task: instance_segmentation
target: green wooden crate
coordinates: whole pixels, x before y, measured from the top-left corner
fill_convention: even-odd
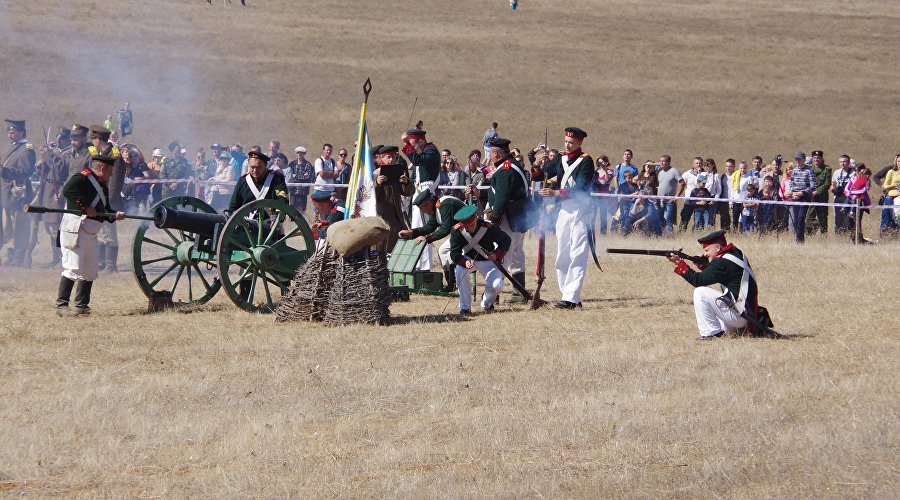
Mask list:
[[[423,290],[439,292],[443,286],[443,274],[438,272],[416,271],[411,273],[389,272],[389,283],[391,287],[398,288],[406,288],[412,290]]]

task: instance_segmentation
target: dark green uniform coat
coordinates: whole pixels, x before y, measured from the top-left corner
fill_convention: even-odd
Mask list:
[[[64,186],[62,191],[68,209],[85,211],[88,206],[92,206],[99,213],[110,213],[114,212],[109,203],[109,191],[108,186],[101,181],[90,169],[85,169],[71,176]],[[90,177],[96,178],[100,186],[107,201],[105,205],[102,200],[92,203],[97,198],[97,191],[90,181]],[[91,218],[98,221],[111,223],[115,221],[108,218]]]
[[[493,224],[499,224],[502,217],[509,216],[511,205],[520,203],[528,197],[527,187],[523,175],[527,181],[528,175],[523,168],[512,156],[508,156],[495,163],[495,169],[490,180],[490,188],[488,196],[488,201],[491,207],[490,220]],[[522,176],[514,169],[518,168]]]
[[[108,183],[110,194],[109,205],[116,211],[122,211],[125,207],[125,202],[122,193],[124,185],[126,165],[121,155],[119,148],[107,142],[106,146],[99,149],[91,145],[88,149],[91,155],[100,155],[107,156],[117,159],[113,165],[113,171]]]
[[[475,234],[484,226],[488,226],[485,234],[478,243],[485,251],[495,253],[498,261],[502,261],[505,254],[509,249],[511,243],[511,239],[505,232],[485,221],[480,219],[476,229]],[[454,227],[450,237],[450,258],[452,262],[464,266],[467,259],[466,257],[479,261],[483,261],[487,260],[473,248],[464,254],[463,249],[469,242],[461,233],[466,230],[461,223],[457,223]]]
[[[428,221],[421,227],[413,229],[413,237],[425,236],[428,244],[444,238],[452,232],[455,222],[453,217],[455,213],[465,206],[463,202],[453,196],[445,195],[436,202],[436,209],[434,217],[430,217]]]
[[[581,161],[572,173],[571,177],[574,181],[574,186],[562,186],[564,171],[561,159],[565,153],[561,152],[557,157],[552,160],[547,160],[544,165],[543,171],[545,179],[556,178],[555,183],[560,192],[559,196],[562,200],[574,197],[589,196],[592,191],[592,183],[594,172],[594,161],[589,155],[581,153]],[[577,159],[569,163],[574,163]]]
[[[430,181],[437,183],[441,171],[440,162],[440,153],[433,143],[427,143],[423,149],[422,153],[407,150],[406,154],[412,167],[411,179],[415,185]]]
[[[725,286],[735,300],[738,298],[743,274],[742,267],[724,258],[720,257],[711,261],[707,268],[701,271],[688,270],[682,277],[694,287],[707,286],[718,284]],[[757,302],[757,284],[751,276],[745,305],[745,309],[755,313]],[[742,251],[730,244],[723,248],[724,253],[732,254],[739,259],[743,259]]]
[[[250,187],[247,183],[252,182],[260,191],[265,183],[266,177],[264,177],[258,184],[249,173],[244,175],[239,179],[232,196],[228,209],[230,212],[234,212],[242,206],[257,199]],[[278,199],[289,205],[289,200],[285,178],[282,172],[270,171],[266,175],[272,175],[273,177],[268,190],[261,199]]]

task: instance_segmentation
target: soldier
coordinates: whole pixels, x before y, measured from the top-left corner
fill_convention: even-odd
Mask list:
[[[477,217],[477,206],[467,205],[454,214],[454,219],[457,223],[454,227],[450,237],[450,258],[455,264],[456,283],[467,285],[459,287],[459,298],[460,316],[471,316],[472,287],[468,285],[470,276],[473,269],[485,276],[484,291],[481,306],[486,313],[493,312],[495,300],[504,287],[503,275],[494,263],[502,260],[510,246],[510,239],[508,235],[488,222]]]
[[[812,172],[816,179],[816,187],[812,198],[812,202],[829,203],[829,191],[831,184],[831,179],[833,175],[831,167],[824,163],[824,154],[821,150],[816,150],[811,153],[813,163]],[[812,228],[813,233],[816,226],[808,224],[810,221],[815,220],[821,234],[826,234],[828,227],[828,206],[809,206],[808,211],[807,220],[808,228]]]
[[[507,234],[511,240],[510,248],[503,263],[514,279],[524,286],[525,282],[525,258],[523,246],[525,232],[529,229],[528,219],[530,215],[528,212],[529,182],[522,165],[510,154],[510,140],[497,137],[490,140],[490,159],[493,163],[494,169],[490,181],[491,188],[488,194],[489,210],[489,221]],[[518,290],[514,290],[510,299],[510,303],[525,303],[526,299]]]
[[[409,197],[415,194],[415,188],[408,177],[405,160],[398,154],[399,150],[397,146],[380,146],[372,151],[377,152],[377,163],[381,166],[374,171],[375,185],[376,214],[387,222],[391,229],[390,233],[383,246],[383,252],[391,252],[397,241],[400,232],[409,226],[403,211],[403,196]],[[384,173],[389,169],[398,169],[402,172],[398,179],[390,179]],[[448,219],[452,219],[452,213]]]
[[[6,242],[12,240],[13,246],[8,249],[7,266],[21,267],[29,246],[30,220],[22,207],[33,198],[33,190],[30,179],[35,167],[36,155],[33,144],[26,139],[26,122],[22,120],[14,120],[6,119],[8,126],[7,134],[11,144],[10,148],[0,164],[0,210],[2,217],[0,224],[6,231],[0,231],[0,247]]]
[[[591,157],[582,151],[582,143],[587,134],[582,129],[568,126],[565,130],[565,150],[545,164],[545,177],[550,178],[556,177],[560,189],[542,188],[540,194],[544,197],[558,197],[560,207],[556,225],[557,246],[556,270],[561,296],[561,300],[554,305],[562,309],[581,308],[581,291],[584,281],[589,249],[587,232],[593,210],[590,195],[594,170],[594,163]]]
[[[414,128],[408,130],[401,138],[404,143],[402,151],[408,158],[412,169],[412,180],[417,192],[428,190],[435,194],[438,187],[438,179],[441,170],[440,163],[440,152],[434,144],[426,140],[426,131]],[[430,270],[432,265],[432,246],[427,244],[419,263],[419,270]],[[417,207],[413,206],[411,226],[415,228],[420,227],[426,222],[427,216],[423,215]]]
[[[695,287],[693,300],[697,322],[700,333],[699,340],[708,340],[720,337],[726,332],[733,333],[748,326],[748,322],[744,315],[752,312],[756,317],[757,303],[757,285],[755,276],[745,255],[732,244],[728,244],[725,237],[726,231],[720,229],[697,240],[703,248],[703,255],[710,263],[699,272],[693,270],[680,258],[674,255],[669,255],[669,260],[677,265],[673,271]],[[722,287],[721,291],[713,289],[709,285],[719,283]]]
[[[228,207],[229,212],[234,212],[244,205],[253,201],[265,199],[280,199],[289,205],[289,200],[285,178],[281,172],[274,171],[267,169],[268,156],[260,152],[250,151],[248,161],[250,171],[238,180]]]
[[[88,151],[92,157],[97,155],[114,158],[115,162],[107,184],[109,192],[109,205],[114,212],[124,210],[124,200],[121,193],[124,186],[124,181],[126,165],[117,146],[110,143],[111,131],[100,125],[91,125],[90,130],[90,138],[92,145],[88,147]],[[116,224],[101,225],[97,237],[99,248],[99,269],[117,273],[118,241]]]
[[[37,166],[40,173],[40,184],[39,193],[35,197],[34,203],[41,206],[53,208],[61,208],[60,196],[62,188],[69,176],[65,158],[72,148],[70,131],[69,127],[60,127],[56,142],[40,148],[41,158],[38,162]],[[52,257],[50,262],[39,267],[46,268],[53,268],[61,263],[61,253],[57,243],[56,235],[61,217],[58,213],[46,213],[36,217],[34,223],[42,225],[49,238]],[[36,226],[32,231],[36,238],[39,230]],[[25,260],[31,260],[29,255]]]
[[[423,241],[431,244],[451,234],[455,223],[454,215],[466,205],[459,199],[451,195],[445,195],[438,198],[429,189],[418,193],[412,202],[423,213],[429,216],[428,220],[423,226],[412,229],[401,230],[397,235],[401,238],[416,238],[417,243]],[[456,288],[456,280],[455,265],[450,257],[450,239],[447,239],[438,249],[439,259],[445,275],[446,285],[441,291],[450,292]]]
[[[162,166],[160,172],[160,179],[184,179],[190,177],[192,169],[188,161],[184,156],[181,144],[174,141],[167,146],[173,157],[163,160]],[[186,195],[188,186],[187,183],[181,182],[171,182],[162,184],[162,198]]]
[[[117,158],[95,155],[91,157],[91,168],[83,170],[71,176],[63,188],[66,208],[81,211],[85,215],[63,214],[60,226],[60,238],[63,270],[60,282],[56,304],[57,313],[62,316],[90,314],[89,306],[93,281],[98,277],[99,255],[97,233],[102,225],[115,222],[109,217],[97,218],[98,213],[108,214],[113,212],[109,202],[108,182],[111,177]],[[78,286],[76,290],[74,315],[69,309],[69,302],[72,289],[77,281]],[[124,212],[115,212],[115,221],[124,219]]]
[[[327,231],[329,226],[344,219],[345,210],[343,201],[333,199],[330,192],[316,191],[315,189],[311,196],[315,211],[315,217],[314,222],[311,226],[314,238],[319,242],[323,242],[327,235]],[[318,246],[323,243],[317,243]]]

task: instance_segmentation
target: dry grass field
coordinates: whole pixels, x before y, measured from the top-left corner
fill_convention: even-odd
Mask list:
[[[455,301],[417,296],[393,306],[394,326],[327,328],[302,323],[274,325],[271,317],[242,313],[220,295],[198,310],[148,316],[123,250],[119,275],[103,274],[95,286],[93,316],[65,322],[53,314],[57,270],[0,270],[0,496],[259,497],[761,497],[894,498],[900,495],[897,284],[897,241],[858,248],[832,238],[797,246],[787,240],[738,238],[761,281],[762,299],[789,340],[739,338],[697,343],[689,288],[664,259],[600,255],[606,272],[589,271],[583,311],[529,311],[503,305],[497,314],[457,322]],[[26,118],[35,142],[41,125],[100,121],[128,98],[135,112],[136,142],[146,149],[180,139],[190,148],[223,141],[257,145],[278,137],[286,147],[352,144],[364,80],[371,76],[370,123],[374,142],[393,141],[405,127],[413,100],[434,142],[457,152],[475,148],[491,120],[517,145],[529,147],[573,123],[589,131],[586,150],[616,158],[629,146],[640,160],[671,152],[678,167],[695,155],[740,158],[823,148],[831,165],[842,151],[879,168],[897,153],[896,87],[899,5],[890,2],[821,0],[798,2],[523,0],[515,13],[506,0],[408,3],[354,0],[250,1],[246,8],[196,0],[129,2],[0,0],[0,117]],[[672,240],[601,238],[598,246],[697,247],[689,233]],[[119,231],[125,249],[136,226],[128,222]],[[544,283],[547,299],[557,297],[553,278]],[[40,246],[34,261],[47,261],[46,246]]]

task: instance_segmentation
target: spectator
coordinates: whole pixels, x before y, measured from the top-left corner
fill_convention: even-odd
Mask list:
[[[625,183],[624,172],[629,171],[632,173],[633,177],[637,177],[639,173],[637,167],[632,164],[633,157],[633,153],[631,149],[626,149],[623,151],[622,162],[617,164],[614,168],[615,188],[617,191],[619,186]],[[615,231],[618,223],[625,219],[619,218],[613,218],[610,228],[610,231]]]
[[[789,163],[781,179],[777,192],[777,199],[781,201],[790,201],[790,185],[791,175],[794,168],[793,164]],[[784,230],[793,231],[793,218],[791,212],[792,206],[781,205],[781,211],[777,213],[780,218],[776,220],[776,227],[779,231]]]
[[[709,209],[714,208],[714,202],[705,200],[694,200],[692,203],[694,207],[693,214],[694,221],[693,226],[693,230],[703,229],[712,225],[710,218],[712,213]],[[704,174],[700,174],[697,179],[695,188],[690,193],[690,198],[712,198],[712,194],[706,187],[707,176]]]
[[[642,195],[636,198],[630,209],[630,214],[629,218],[630,226],[629,231],[639,231],[646,236],[660,236],[661,232],[660,227],[658,209],[655,203],[648,198],[646,191],[642,190],[638,192]]]
[[[268,155],[270,159],[268,165],[271,168],[275,163],[276,159],[281,158],[283,163],[281,164],[284,166],[288,165],[289,162],[287,158],[280,150],[280,141],[276,140],[271,140],[269,146],[269,153]]]
[[[703,158],[698,156],[693,159],[692,168],[682,175],[685,185],[685,189],[679,196],[683,193],[691,193],[696,187],[697,179],[702,169],[703,162]],[[685,200],[682,209],[680,226],[682,230],[686,230],[691,221],[694,209],[696,205],[692,200]]]
[[[720,196],[722,188],[721,182],[716,163],[713,158],[708,158],[704,160],[703,172],[701,175],[705,180],[705,187],[709,192],[711,197],[715,198]],[[711,227],[715,225],[715,216],[718,206],[717,202],[711,201],[702,209],[707,213],[703,216],[706,227]]]
[[[672,197],[681,196],[685,187],[685,183],[678,169],[671,166],[671,159],[670,155],[662,155],[658,163],[654,164],[648,163],[650,165],[659,167],[657,170],[657,177],[659,185],[658,192],[658,196]],[[672,235],[676,221],[676,199],[661,199],[662,208],[661,211],[662,222],[664,222],[666,235]]]
[[[801,160],[803,153],[798,151],[797,155],[798,163],[797,167],[792,170],[790,177],[790,181],[785,191],[786,199],[799,202],[810,202],[817,186],[816,182],[816,178],[807,164]],[[805,233],[806,215],[808,210],[808,206],[804,205],[791,206],[791,217],[794,228],[796,241],[802,244],[805,240]]]
[[[243,149],[241,145],[236,143],[230,149],[230,153],[231,159],[230,164],[233,170],[233,178],[238,179],[242,174],[243,165],[249,156],[243,153]]]
[[[177,180],[184,179],[189,177],[192,169],[187,159],[184,155],[182,146],[177,142],[171,142],[168,147],[173,157],[164,160],[160,172],[160,178],[164,180]],[[165,182],[162,187],[162,197],[179,196],[187,194],[189,185],[185,182]]]
[[[338,170],[339,174],[335,182],[339,184],[349,184],[352,171],[352,166],[347,162],[348,154],[347,149],[341,148],[338,153]],[[348,189],[346,186],[341,188],[335,188],[335,195],[338,199],[342,199],[346,200]]]
[[[299,146],[294,149],[297,158],[289,164],[289,169],[290,173],[287,182],[289,183],[301,183],[307,184],[315,182],[315,170],[313,166],[305,157],[307,150],[304,146]],[[288,186],[291,205],[301,213],[305,213],[307,206],[309,190],[308,186]]]
[[[882,210],[881,231],[896,230],[900,225],[900,152],[895,157],[893,168],[886,172],[882,185],[884,192],[882,204],[886,206],[894,206],[893,210],[886,208]]]
[[[217,164],[215,159],[207,160],[204,148],[199,148],[195,155],[195,160],[192,166],[192,176],[195,181],[205,181],[215,174]],[[191,185],[192,191],[193,191],[198,193],[198,197],[202,199],[204,198],[204,185]]]
[[[760,200],[759,189],[757,183],[752,183],[747,185],[747,194],[743,199],[741,216],[740,221],[742,233],[749,233],[755,231],[756,223],[756,218],[759,205],[755,200]]]
[[[446,163],[442,162],[441,173],[439,177],[439,186],[457,187],[461,189],[447,189],[443,194],[452,196],[463,201],[466,197],[465,188],[469,183],[469,178],[465,170],[461,168],[456,157],[451,154],[447,159]]]
[[[159,180],[164,158],[161,148],[155,148],[152,153],[151,160],[148,164],[147,177],[152,180]],[[152,183],[150,190],[150,199],[147,204],[157,204],[162,198],[162,183]]]
[[[830,187],[833,195],[835,204],[845,204],[849,197],[844,194],[851,180],[851,161],[848,155],[844,154],[839,157],[839,168],[832,174]],[[842,234],[852,229],[848,220],[849,211],[844,207],[834,206],[834,212],[835,234]]]
[[[870,180],[872,173],[864,164],[860,163],[857,177],[852,182],[847,189],[848,197],[847,202],[852,204],[848,217],[853,229],[851,233],[851,241],[857,242],[868,242],[862,236],[861,230],[863,214],[869,212],[868,206],[872,204],[868,192],[870,185]],[[857,240],[857,228],[859,228],[859,240]],[[858,206],[866,207],[857,210]],[[857,213],[859,217],[858,222],[856,218]]]
[[[337,164],[331,156],[333,149],[332,144],[324,143],[322,150],[322,155],[315,160],[314,168],[316,176],[314,191],[326,193],[334,193],[334,188],[326,185],[335,183],[340,174]]]
[[[812,161],[813,165],[812,172],[815,176],[817,186],[814,193],[812,201],[821,203],[825,203],[829,202],[829,196],[832,174],[832,169],[824,163],[824,153],[820,150],[816,150],[812,152]],[[829,211],[827,206],[810,206],[808,213],[808,222],[815,220],[821,234],[827,234],[828,226],[828,213]],[[810,230],[814,233],[815,227],[811,225]]]
[[[483,142],[484,158],[490,158],[490,141],[495,138],[500,137],[497,130],[498,126],[498,122],[492,122],[490,128],[485,131],[482,142]]]
[[[232,187],[230,183],[234,183],[234,169],[230,163],[232,156],[223,150],[217,159],[216,168],[215,173],[208,179],[212,183],[229,183],[227,184],[209,184],[206,193],[206,200],[215,210],[223,210],[228,206],[232,193]]]
[[[769,232],[775,229],[776,225],[776,204],[764,203],[759,206],[757,213],[757,227],[760,232]],[[777,197],[777,191],[774,179],[771,175],[765,175],[763,182],[763,187],[759,194],[761,200],[766,201],[775,201]]]
[[[637,176],[636,181],[641,189],[646,191],[648,194],[655,195],[658,189],[658,181],[656,168],[648,164],[643,164],[641,172]]]
[[[617,197],[618,203],[617,217],[621,225],[621,231],[623,235],[629,234],[632,228],[631,213],[631,207],[634,202],[634,198],[622,195],[631,195],[637,193],[639,190],[638,184],[634,182],[634,176],[630,170],[625,172],[624,177],[624,182],[618,186],[617,192],[620,196]]]
[[[144,159],[142,154],[138,148],[132,144],[126,144],[122,149],[121,153],[125,164],[125,178],[132,180],[144,180],[149,178],[148,166]],[[144,183],[131,184],[125,184],[123,191],[123,195],[126,201],[126,212],[142,212],[149,208],[147,204],[150,193],[150,184]]]
[[[741,197],[741,179],[746,172],[746,163],[742,162],[743,166],[743,172],[740,164],[735,168],[736,162],[734,159],[726,160],[726,171],[730,162],[732,171],[729,185],[730,213],[731,224],[732,230],[739,231],[739,221],[741,209],[740,199]]]
[[[721,199],[731,199],[731,182],[735,169],[735,161],[730,158],[725,161],[725,172],[718,175],[720,190],[717,196]],[[730,203],[725,201],[717,203],[717,209],[719,213],[720,223],[720,229],[725,230],[731,229],[731,220]]]
[[[606,195],[611,193],[614,176],[614,172],[606,155],[601,155],[597,161],[593,183],[593,192]],[[594,206],[599,212],[600,234],[606,234],[609,219],[614,215],[616,203],[612,197],[605,196],[593,197]]]

